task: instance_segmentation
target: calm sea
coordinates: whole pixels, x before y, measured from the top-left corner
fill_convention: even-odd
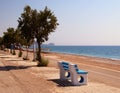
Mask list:
[[[44,48],[49,48],[50,50],[50,52],[54,52],[63,53],[70,54],[81,55],[88,56],[97,57],[106,58],[115,59],[119,59],[120,61],[120,46],[41,46]]]

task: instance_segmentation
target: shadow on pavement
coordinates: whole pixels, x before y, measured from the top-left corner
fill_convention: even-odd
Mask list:
[[[71,84],[71,81],[65,80],[63,81],[59,79],[50,79],[47,81],[51,81],[57,84],[57,86],[62,87],[74,86]]]
[[[32,66],[0,66],[0,71],[4,71],[15,70],[26,69],[32,67],[37,67],[34,65]]]

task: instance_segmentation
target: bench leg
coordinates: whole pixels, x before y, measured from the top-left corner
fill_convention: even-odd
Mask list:
[[[87,74],[72,74],[71,81],[72,81],[72,85],[82,85],[87,84],[88,81]],[[79,80],[79,78],[80,78],[80,79]]]
[[[62,80],[66,80],[70,79],[70,75],[71,76],[69,71],[61,70],[60,71],[60,79]]]

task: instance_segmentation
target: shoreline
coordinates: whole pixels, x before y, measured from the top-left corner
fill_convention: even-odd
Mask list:
[[[120,60],[120,55],[119,57],[120,53],[120,46],[47,46],[44,48],[49,48],[50,50],[50,52],[62,53],[67,54],[71,54],[78,55],[83,56],[81,55],[86,56],[92,57],[105,58],[115,60]]]
[[[95,57],[82,55],[72,54],[65,53],[55,52],[41,52],[41,55],[45,56],[51,56],[49,55],[56,56],[58,57],[58,61],[62,60],[66,60],[70,62],[76,63],[77,61],[77,64],[79,59],[79,63],[80,62],[84,64],[94,65],[97,66],[106,68],[111,69],[117,70],[120,71],[120,60],[107,58]],[[30,60],[32,61],[33,59],[33,51],[28,51],[32,56],[30,56]],[[25,51],[26,50],[22,50],[24,53]],[[27,53],[25,53],[22,55],[25,56],[23,55]],[[47,58],[50,59],[49,57]],[[19,51],[18,49],[17,51]],[[62,59],[59,59],[60,58]]]
[[[116,61],[120,61],[120,59],[114,58],[101,57],[88,55],[84,55],[71,53],[66,53],[60,52],[56,52],[52,51],[54,52],[48,52],[46,53],[50,53],[63,54],[76,56],[80,56],[93,58],[104,59]],[[41,52],[44,53],[46,52]]]
[[[120,60],[117,60],[105,58],[94,57],[81,55],[68,54],[64,53],[50,52],[46,52],[48,53],[41,53],[44,55],[48,56],[52,55],[53,56],[57,56],[63,59],[71,62],[72,60],[73,63],[77,63],[74,61],[79,60],[81,60],[79,62],[83,63],[84,64],[95,65],[96,66],[103,67],[116,70],[120,71]],[[78,61],[76,62],[78,63]]]
[[[41,53],[55,53],[60,54],[58,53],[62,54],[71,55],[80,56],[87,57],[96,58],[100,59],[98,58],[102,59],[106,59],[116,61],[120,61],[120,59],[119,58],[115,58],[105,57],[92,55],[80,54],[72,53],[62,52],[50,51],[45,51],[45,52],[43,51],[45,50],[41,51]],[[28,51],[32,53],[33,51],[33,49],[28,49]],[[22,51],[27,51],[24,49],[22,49]],[[119,62],[119,64],[120,64],[120,63]]]

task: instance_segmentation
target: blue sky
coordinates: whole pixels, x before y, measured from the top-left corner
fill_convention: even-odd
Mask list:
[[[45,43],[54,43],[57,45],[120,45],[120,0],[0,0],[0,36],[4,35],[2,33],[6,31],[7,28],[12,27],[16,28],[18,24],[17,21],[23,11],[23,9],[26,5],[30,5],[32,9],[36,9],[39,10],[44,9],[45,5],[46,6],[52,10],[56,16],[58,20],[59,25],[60,24],[54,33],[50,33],[52,34],[49,36],[49,41]]]

